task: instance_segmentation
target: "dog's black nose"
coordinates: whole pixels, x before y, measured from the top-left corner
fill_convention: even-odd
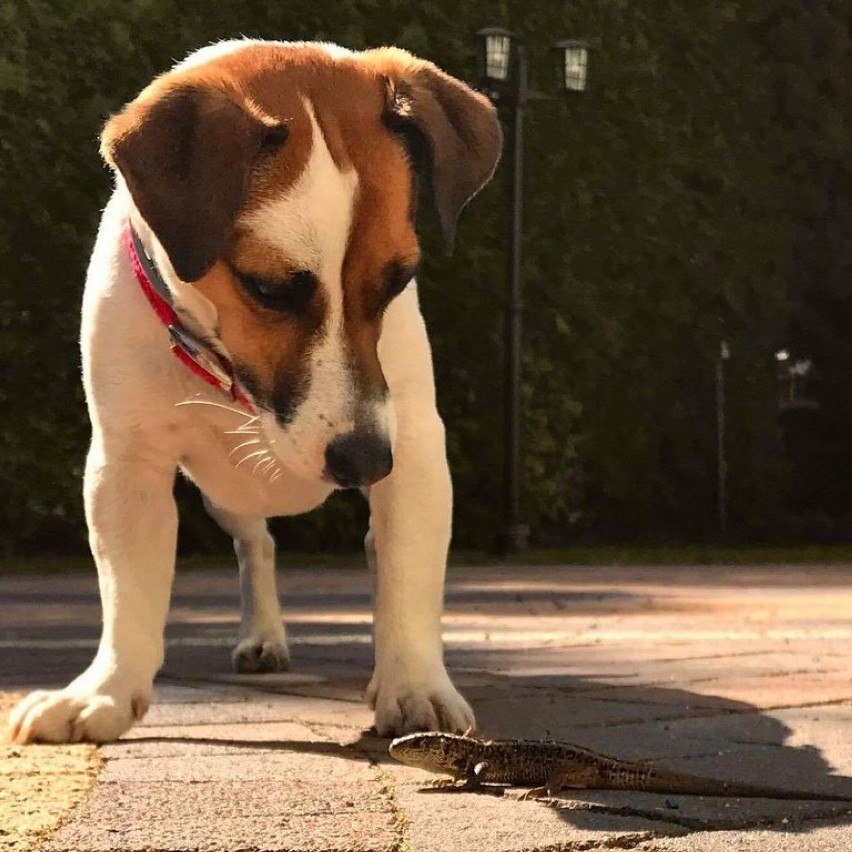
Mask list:
[[[390,473],[393,465],[393,459],[389,440],[372,433],[351,432],[337,437],[328,444],[325,452],[326,474],[342,487],[347,488],[369,485],[382,479]]]

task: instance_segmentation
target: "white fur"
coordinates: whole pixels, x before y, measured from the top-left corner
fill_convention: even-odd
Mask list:
[[[337,170],[314,122],[314,148],[309,165],[289,196],[252,216],[251,227],[282,252],[304,251],[304,263],[317,271],[328,290],[331,312],[321,343],[311,355],[312,390],[288,431],[243,413],[191,374],[169,353],[166,329],[154,315],[134,278],[122,235],[129,217],[139,228],[144,242],[176,292],[179,308],[198,329],[211,330],[216,310],[193,289],[178,282],[153,234],[141,222],[121,179],[105,210],[89,269],[81,319],[84,380],[93,433],[84,486],[91,545],[98,569],[104,619],[100,646],[90,667],[64,690],[32,693],[11,714],[11,733],[18,741],[108,741],[118,737],[147,710],[153,678],[163,661],[163,635],[174,567],[177,514],[171,490],[175,471],[180,467],[197,482],[214,517],[233,536],[240,567],[243,617],[235,660],[287,664],[287,649],[275,588],[273,541],[266,531],[265,517],[305,512],[322,503],[333,488],[319,476],[318,457],[331,435],[344,431],[350,419],[352,390],[340,346],[341,270],[358,176]],[[400,733],[425,727],[463,731],[474,724],[470,708],[453,687],[444,668],[440,626],[446,554],[450,535],[451,491],[442,424],[436,408],[429,344],[413,284],[388,307],[378,350],[393,409],[381,415],[395,424],[393,473],[370,488],[371,531],[366,545],[376,575],[375,668],[368,692],[380,733]],[[202,62],[252,42],[229,42],[201,50],[187,61]]]

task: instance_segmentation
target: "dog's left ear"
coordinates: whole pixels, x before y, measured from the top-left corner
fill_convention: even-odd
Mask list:
[[[389,126],[409,139],[409,147],[419,148],[417,136],[425,141],[433,195],[446,245],[450,252],[453,247],[457,220],[463,208],[491,177],[499,159],[502,147],[502,133],[495,109],[487,98],[428,62],[409,66],[396,75],[384,77],[386,89],[386,120]]]
[[[138,210],[162,244],[179,278],[190,283],[201,278],[222,254],[232,232],[234,221],[246,197],[250,176],[261,154],[276,150],[287,139],[287,128],[262,115],[248,103],[229,92],[206,85],[187,85],[159,94],[146,93],[109,120],[102,134],[101,149],[105,161],[122,174]]]

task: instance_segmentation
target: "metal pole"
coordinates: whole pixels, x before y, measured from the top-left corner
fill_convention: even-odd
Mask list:
[[[720,539],[724,541],[727,536],[727,467],[725,433],[726,422],[725,411],[725,363],[730,357],[728,342],[723,339],[720,343],[719,355],[716,362],[716,405],[717,427],[717,500],[718,528]]]
[[[511,130],[511,171],[512,218],[510,238],[509,287],[505,323],[506,382],[504,471],[505,511],[502,543],[505,550],[511,552],[523,551],[528,545],[529,527],[521,521],[520,496],[521,474],[521,392],[522,370],[522,298],[523,176],[524,143],[523,130],[524,111],[528,98],[528,70],[526,53],[523,46],[517,46],[517,85],[512,105],[513,119]]]

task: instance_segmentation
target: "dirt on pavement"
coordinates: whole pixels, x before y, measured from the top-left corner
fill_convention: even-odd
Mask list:
[[[87,744],[65,745],[34,745],[20,746],[10,742],[6,730],[9,711],[24,694],[0,691],[0,852],[33,852],[60,826],[78,803],[82,801],[94,784],[101,762],[95,747]]]

